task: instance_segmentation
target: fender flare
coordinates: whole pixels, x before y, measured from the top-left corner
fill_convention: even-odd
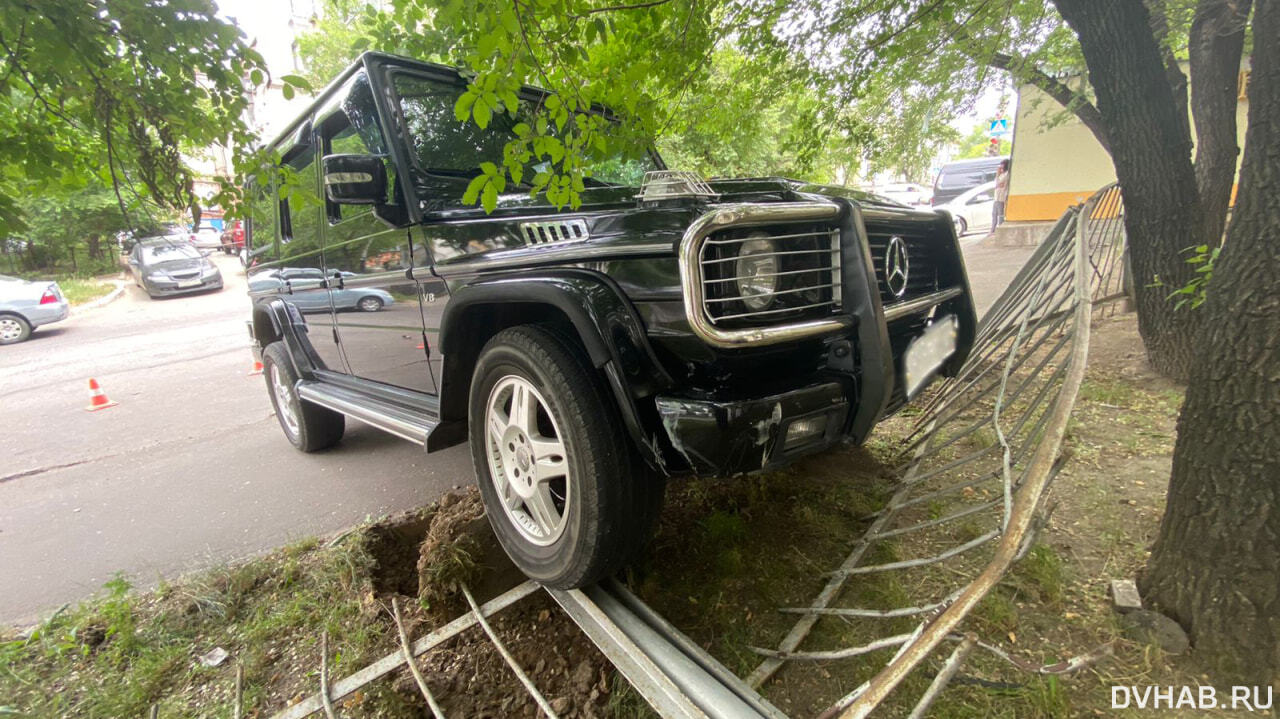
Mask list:
[[[649,423],[636,400],[653,395],[675,384],[653,353],[643,324],[633,307],[613,280],[598,272],[573,269],[550,269],[545,271],[502,275],[471,282],[451,293],[440,320],[439,348],[446,361],[459,350],[458,333],[465,332],[465,319],[469,311],[476,307],[507,304],[544,304],[555,308],[569,320],[594,366],[602,372],[619,409],[626,427],[647,463],[664,472],[666,461],[656,428],[645,429]],[[442,406],[450,400],[444,395],[458,391],[458,383],[445,380],[441,389]]]
[[[286,350],[297,376],[307,379],[314,379],[314,369],[323,365],[307,337],[308,327],[301,313],[295,306],[280,299],[274,299],[254,309],[255,319],[260,308],[267,318],[276,337],[285,343]],[[255,320],[255,339],[261,344],[266,345],[262,341],[261,332]]]

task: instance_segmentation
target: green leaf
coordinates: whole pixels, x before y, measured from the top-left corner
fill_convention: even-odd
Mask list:
[[[292,74],[284,75],[280,78],[282,83],[293,86],[305,92],[311,92],[311,85],[306,79],[298,75]]]
[[[493,176],[497,175],[498,171],[496,165],[491,162],[480,162],[480,168],[486,175]]]
[[[463,195],[462,200],[463,204],[468,205],[474,205],[482,188],[486,186],[489,181],[489,176],[481,175],[472,179],[469,183]]]
[[[469,91],[461,95],[456,102],[454,108],[454,115],[457,120],[461,122],[466,121],[470,115],[471,109],[478,96]]]
[[[295,94],[293,85],[285,84],[280,87],[281,89],[282,95],[286,101],[292,100]]]
[[[484,97],[480,97],[475,102],[473,110],[476,123],[481,129],[487,128],[491,119],[491,109]]]
[[[490,183],[485,185],[481,197],[481,203],[486,213],[490,213],[496,208],[497,200],[497,190],[494,184]]]

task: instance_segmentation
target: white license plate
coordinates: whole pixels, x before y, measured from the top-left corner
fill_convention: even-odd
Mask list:
[[[958,321],[954,316],[948,315],[932,323],[922,334],[911,342],[904,355],[904,367],[906,395],[910,399],[955,352],[958,330]]]
[[[180,288],[186,288],[198,286],[202,283],[197,279],[195,280],[178,281],[177,286]]]

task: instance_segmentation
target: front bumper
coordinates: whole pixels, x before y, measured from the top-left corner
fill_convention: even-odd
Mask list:
[[[837,381],[828,381],[762,397],[726,400],[660,396],[655,399],[663,427],[672,446],[687,462],[694,472],[701,475],[726,476],[776,467],[798,457],[825,449],[839,442],[842,438],[853,396],[852,387]]]
[[[200,284],[188,287],[178,287],[176,283],[167,283],[163,284],[150,280],[144,281],[144,287],[151,296],[171,296],[217,290],[221,290],[223,286],[223,280],[220,274],[202,280]]]

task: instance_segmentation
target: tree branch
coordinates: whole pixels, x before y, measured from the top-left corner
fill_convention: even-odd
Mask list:
[[[620,11],[639,9],[644,9],[659,6],[670,2],[670,0],[651,0],[653,1],[633,4],[623,4],[591,9],[579,14],[569,16],[575,19],[581,19],[593,14]]]
[[[1016,58],[1006,53],[992,53],[987,63],[993,67],[1007,71],[1016,78],[1032,85],[1044,92],[1077,117],[1092,133],[1106,151],[1111,154],[1111,144],[1100,111],[1081,94],[1075,91],[1063,82],[1051,76],[1020,58]]]

